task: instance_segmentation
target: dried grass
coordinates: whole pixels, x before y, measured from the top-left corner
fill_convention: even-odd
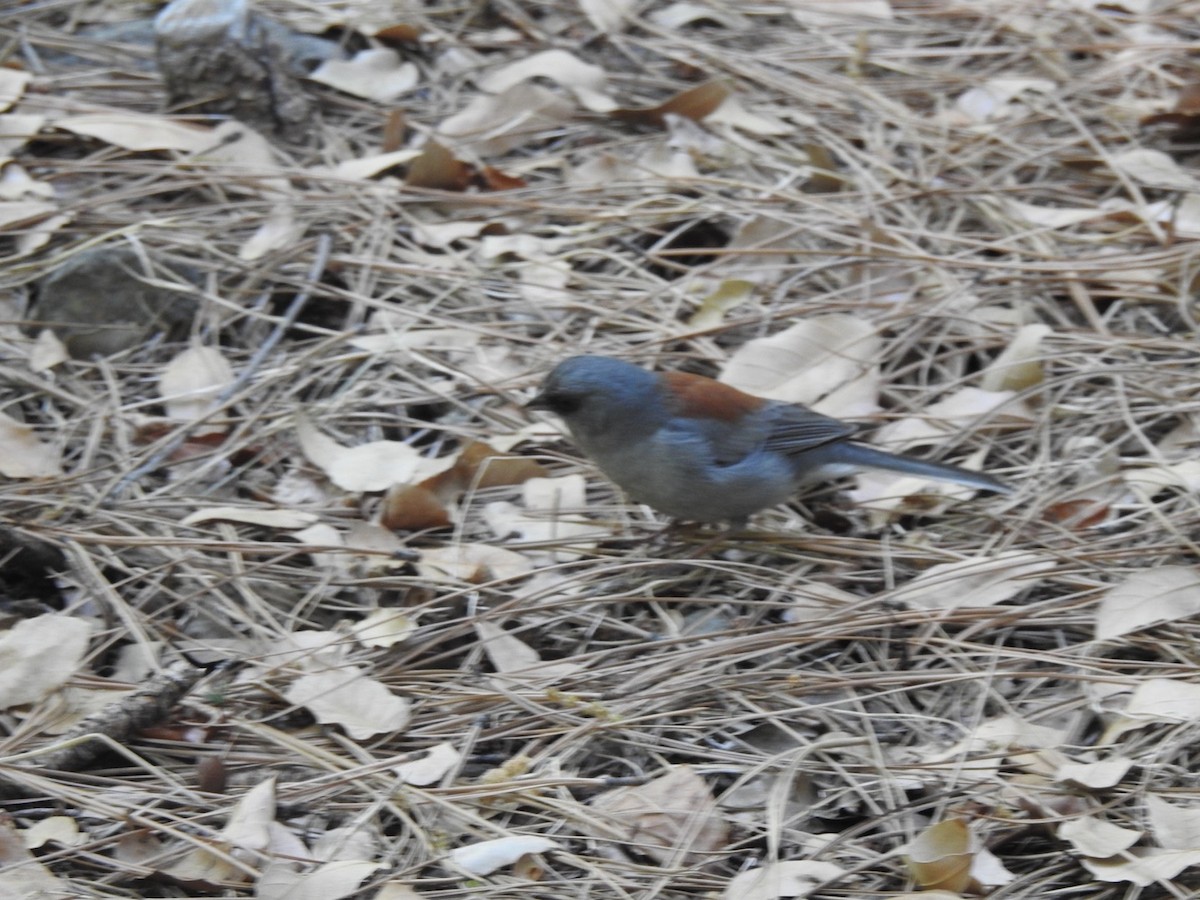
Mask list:
[[[775,854],[837,862],[850,873],[807,897],[875,897],[908,884],[896,849],[930,822],[956,813],[978,817],[992,849],[1017,876],[992,898],[1184,896],[1200,888],[1195,871],[1145,891],[1093,882],[1070,852],[1000,790],[1013,772],[979,778],[965,765],[930,768],[919,756],[969,736],[982,720],[1008,713],[1071,731],[1070,752],[1082,757],[1100,732],[1086,684],[1194,677],[1198,631],[1188,619],[1098,645],[1090,640],[1097,590],[1135,569],[1196,562],[1197,498],[1188,491],[1125,497],[1102,528],[1074,528],[1047,521],[1047,510],[1109,474],[1104,458],[1151,459],[1163,434],[1196,412],[1195,242],[1131,219],[1102,228],[1040,228],[1014,217],[1005,200],[1075,208],[1117,196],[1143,203],[1179,194],[1116,176],[1103,162],[1131,146],[1172,147],[1136,122],[1192,77],[1197,3],[1177,3],[1145,17],[1159,37],[1131,44],[1133,17],[1114,4],[898,4],[895,21],[801,28],[776,4],[738,5],[752,29],[643,27],[584,45],[578,55],[605,67],[627,105],[657,103],[684,87],[682,69],[730,79],[745,104],[811,120],[778,138],[733,132],[735,160],[694,179],[573,186],[563,168],[608,151],[631,160],[663,134],[581,117],[488,162],[528,180],[528,188],[460,197],[302,176],[294,214],[308,225],[303,240],[254,264],[238,260],[239,245],[269,216],[271,203],[169,158],[56,137],[22,161],[74,198],[75,221],[34,257],[6,260],[0,283],[13,297],[71,253],[104,241],[132,241],[203,271],[205,308],[195,330],[242,368],[296,291],[312,294],[300,321],[224,406],[233,434],[211,457],[125,479],[166,444],[138,441],[136,417],[156,411],[155,378],[177,347],[162,346],[31,375],[17,334],[6,337],[5,401],[66,451],[69,475],[48,483],[0,484],[0,507],[8,523],[66,549],[76,609],[100,624],[83,679],[104,673],[124,644],[277,648],[298,631],[341,628],[378,604],[420,615],[417,634],[391,651],[347,646],[347,658],[415,704],[409,727],[365,742],[313,725],[283,697],[297,670],[286,654],[251,681],[217,672],[184,702],[177,718],[205,725],[201,743],[139,738],[126,758],[83,776],[11,766],[4,773],[29,796],[7,804],[20,823],[60,808],[86,825],[91,843],[41,857],[84,896],[191,896],[189,887],[143,881],[149,870],[115,858],[114,843],[130,829],[205,845],[221,827],[231,800],[195,789],[197,759],[220,756],[234,785],[278,773],[281,819],[313,836],[337,824],[370,823],[387,873],[431,898],[719,897],[729,877]],[[264,503],[274,482],[300,460],[292,419],[301,410],[346,445],[387,436],[440,452],[526,423],[516,404],[553,361],[582,349],[713,374],[738,345],[805,318],[834,311],[869,317],[885,336],[883,399],[889,417],[917,411],[973,379],[1005,347],[1015,321],[1046,322],[1045,380],[1026,391],[1040,418],[1027,428],[961,436],[961,451],[989,444],[989,466],[1020,486],[1015,500],[982,500],[871,531],[866,514],[825,493],[759,516],[754,530],[694,559],[695,540],[653,544],[651,519],[593,478],[587,513],[624,536],[547,570],[558,580],[522,596],[520,578],[451,587],[413,572],[347,578],[314,565],[308,547],[250,526],[178,524],[200,506]],[[701,865],[666,869],[591,840],[589,796],[686,762],[701,771],[735,823],[730,841]],[[895,607],[887,592],[936,564],[1016,548],[1057,558],[1057,571],[1008,605],[943,612]],[[412,224],[447,218],[507,218],[515,230],[563,240],[572,280],[555,301],[531,303],[516,286],[518,263],[484,263],[461,244],[434,253],[412,240]],[[1109,819],[1140,829],[1146,792],[1195,793],[1195,727],[1158,725],[1123,735],[1121,749],[1138,767],[1102,797]],[[736,256],[761,285],[716,328],[688,331],[697,277],[735,251],[692,247],[699,226],[729,230],[761,216],[784,236]],[[561,843],[538,884],[501,875],[470,883],[444,865],[449,848],[511,832],[543,834]],[[384,117],[375,105],[330,95],[309,147],[280,150],[292,172],[376,149]],[[155,112],[160,101],[153,74],[95,64],[45,78],[48,94]],[[473,625],[498,622],[549,659],[582,667],[549,690],[496,682]],[[415,327],[470,333],[472,352],[427,348],[398,360],[353,349],[345,340],[376,309],[398,310]],[[1051,79],[1054,90],[1024,94],[1000,128],[947,124],[957,95],[994,77]],[[34,5],[1,28],[11,57],[79,48],[60,17],[88,12],[89,4]],[[443,740],[464,754],[460,769],[427,788],[399,786],[387,765]],[[501,3],[483,23],[472,5],[417,16],[447,41],[473,44],[520,12]],[[476,94],[462,79],[431,82],[403,109],[415,128],[433,128]],[[416,550],[453,541],[495,542],[477,511],[513,489],[480,490],[461,529],[412,536]],[[789,623],[782,616],[806,584],[835,585],[859,599]],[[807,194],[801,172],[807,143],[831,153],[845,190]],[[525,9],[557,41],[593,31],[572,3]],[[6,754],[26,753],[47,739],[10,712]],[[518,756],[528,772],[494,782],[480,776]],[[335,526],[360,517],[351,504],[316,510]],[[333,247],[315,282],[307,276],[322,235]],[[753,781],[761,801],[734,811]],[[530,52],[521,44],[496,51],[505,60]]]

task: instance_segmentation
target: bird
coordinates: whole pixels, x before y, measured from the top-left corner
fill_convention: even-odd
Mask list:
[[[938,479],[997,494],[1013,492],[1007,483],[985,473],[876,449],[852,439],[859,427],[795,404],[758,397],[710,378],[685,372],[655,372],[613,357],[586,355],[567,358],[554,367],[526,407],[559,415],[584,454],[632,499],[676,520],[701,523],[727,522],[743,526],[751,515],[789,500],[805,483],[839,477],[864,469],[880,469]]]

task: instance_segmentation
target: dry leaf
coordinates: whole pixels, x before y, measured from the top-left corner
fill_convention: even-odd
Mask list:
[[[12,479],[48,478],[63,474],[60,462],[60,453],[37,439],[33,428],[19,422],[0,411],[0,475]]]
[[[531,55],[502,67],[482,77],[479,81],[479,88],[494,93],[500,93],[531,79],[541,77],[555,82],[572,91],[583,106],[594,112],[608,112],[618,105],[605,94],[607,87],[607,75],[602,68],[585,62],[565,50],[553,49]]]
[[[1124,711],[1125,715],[1153,721],[1170,722],[1189,722],[1200,718],[1200,685],[1164,678],[1153,678],[1140,682],[1132,694]]]
[[[1122,477],[1127,484],[1149,494],[1153,494],[1165,488],[1185,490],[1191,492],[1200,491],[1200,460],[1188,459],[1176,463],[1131,467],[1122,470]]]
[[[64,847],[78,846],[89,842],[91,838],[86,834],[81,832],[76,821],[68,816],[49,816],[36,822],[29,828],[21,832],[25,846],[30,849],[37,849],[50,842],[56,843]]]
[[[418,571],[422,577],[434,582],[455,584],[462,583],[480,584],[495,580],[508,580],[533,572],[533,563],[526,555],[485,544],[459,544],[454,546],[431,548],[423,551],[417,565]]]
[[[56,194],[53,184],[33,178],[23,167],[13,162],[5,162],[3,154],[4,138],[0,132],[0,200],[18,200],[30,198],[55,199]],[[0,116],[0,126],[4,125],[5,116]]]
[[[741,872],[729,881],[724,892],[724,900],[778,900],[782,898],[807,897],[823,883],[841,878],[848,874],[847,870],[833,863],[816,860],[788,860],[767,863],[760,867]]]
[[[1096,879],[1106,882],[1128,882],[1145,887],[1157,883],[1168,883],[1188,867],[1200,865],[1200,849],[1180,851],[1160,850],[1152,848],[1133,848],[1119,856],[1103,859],[1084,857],[1079,861]]]
[[[565,260],[527,261],[516,266],[518,277],[518,288],[522,296],[535,308],[552,308],[561,306],[570,301],[573,295],[566,289],[572,275],[571,264]]]
[[[413,63],[402,61],[397,51],[387,48],[371,48],[360,51],[350,60],[328,59],[307,77],[314,80],[349,94],[378,102],[388,102],[415,88],[419,82],[419,70]]]
[[[521,857],[531,854],[543,853],[558,848],[559,844],[547,838],[536,836],[522,836],[519,835],[480,842],[457,848],[450,853],[450,860],[459,868],[472,875],[487,875],[502,867],[516,863]]]
[[[541,659],[537,652],[518,638],[504,630],[499,624],[488,620],[477,620],[474,625],[484,650],[496,671],[501,673],[526,670],[540,665]]]
[[[457,767],[462,760],[462,756],[451,743],[443,742],[432,747],[418,758],[393,766],[392,769],[404,783],[419,786],[426,786],[438,782],[449,772]]]
[[[455,466],[455,470],[464,488],[473,485],[481,489],[522,484],[533,478],[545,478],[548,473],[544,466],[529,458],[500,451],[481,441],[470,441],[459,453]]]
[[[956,433],[970,429],[979,419],[986,417],[991,427],[1021,427],[1036,419],[1026,403],[1016,398],[1014,391],[986,391],[972,387],[965,387],[926,408],[921,416],[909,416],[887,424],[876,431],[872,442],[888,449],[899,451],[919,445],[938,444]]]
[[[174,357],[165,367],[158,384],[159,395],[163,398],[167,416],[177,421],[192,422],[203,418],[220,407],[216,398],[236,379],[232,368],[219,349],[213,347],[193,346]]]
[[[71,882],[59,879],[25,846],[20,833],[13,825],[11,817],[6,815],[0,819],[0,893],[22,900],[55,900],[79,896],[76,888],[72,888]],[[0,91],[5,83],[0,75]],[[0,73],[7,71],[0,66]]]
[[[1014,218],[1039,227],[1052,228],[1063,228],[1083,222],[1107,216],[1109,211],[1099,207],[1085,208],[1071,208],[1039,206],[1005,198],[1001,202],[1006,212]]]
[[[1159,566],[1132,575],[1122,583],[1111,588],[1102,596],[1096,616],[1095,634],[1096,640],[1107,640],[1136,631],[1159,622],[1171,622],[1192,617],[1200,612],[1200,570],[1187,566]]]
[[[345,897],[361,896],[359,889],[362,882],[385,865],[381,862],[345,859],[329,862],[303,873],[294,870],[291,863],[280,860],[272,860],[265,868],[255,885],[255,900],[340,900]]]
[[[1022,328],[1006,348],[993,362],[982,375],[979,386],[985,391],[1020,391],[1041,383],[1044,378],[1042,340],[1053,331],[1050,327],[1042,324],[1031,324]]]
[[[30,351],[28,362],[31,371],[38,373],[46,371],[70,359],[70,355],[65,345],[51,329],[41,329]]]
[[[666,7],[651,11],[647,17],[651,22],[665,29],[675,30],[702,21],[709,21],[731,30],[742,31],[750,28],[752,24],[750,20],[731,9],[703,3],[689,2],[675,2]]]
[[[1057,836],[1071,844],[1076,850],[1086,856],[1103,858],[1116,855],[1133,846],[1142,836],[1142,832],[1122,828],[1105,820],[1092,816],[1080,816],[1063,822],[1057,829]]]
[[[292,538],[298,542],[316,549],[309,550],[308,554],[317,567],[341,577],[349,577],[354,559],[352,554],[342,552],[340,548],[344,547],[344,541],[340,532],[328,523],[318,522],[293,533]]]
[[[423,485],[401,484],[390,487],[385,493],[379,511],[379,522],[384,528],[394,531],[419,531],[449,527],[455,523],[450,512],[435,491]]]
[[[737,95],[731,94],[712,111],[704,120],[706,126],[727,125],[757,136],[780,136],[789,134],[795,131],[795,127],[777,117],[746,109]]]
[[[393,441],[378,441],[351,447],[344,447],[321,433],[302,414],[297,419],[297,435],[305,455],[324,472],[335,485],[347,491],[382,491],[395,484],[409,483],[417,476],[423,464],[421,455],[411,445]]]
[[[1170,850],[1193,850],[1200,849],[1200,808],[1179,806],[1171,803],[1157,794],[1147,794],[1145,798],[1147,821],[1157,844],[1161,847]]]
[[[751,282],[739,279],[730,279],[721,282],[716,289],[703,299],[700,305],[687,322],[690,329],[704,330],[717,327],[722,323],[725,313],[751,298],[756,286]]]
[[[1052,571],[1058,566],[1054,559],[1036,553],[1012,550],[989,556],[936,565],[931,567],[891,593],[891,599],[914,607],[928,609],[950,609],[987,607],[1003,602],[1030,588],[1041,580],[1038,576]]]
[[[411,562],[413,555],[395,534],[375,523],[357,520],[350,523],[344,539],[347,554],[354,559],[359,574],[371,576],[393,572]]]
[[[1151,678],[1139,683],[1129,698],[1121,715],[1109,724],[1098,743],[1109,744],[1125,732],[1159,722],[1174,723],[1186,723],[1200,720],[1200,686],[1186,682],[1162,678]]]
[[[381,853],[386,852],[383,837],[369,819],[359,817],[346,825],[329,828],[322,833],[317,834],[311,842],[312,857],[323,862],[344,861],[360,861],[377,858]]]
[[[456,516],[446,507],[465,491],[520,484],[531,479],[546,476],[545,468],[533,460],[497,450],[480,441],[470,441],[441,471],[428,477],[417,485],[400,485],[388,490],[383,501],[380,522],[386,528],[398,530],[416,530],[445,527],[452,525]]]
[[[413,239],[423,246],[435,249],[444,249],[468,238],[478,237],[492,227],[492,223],[481,220],[453,220],[440,222],[417,222],[413,228]],[[373,327],[391,328],[392,324],[389,316],[381,316],[377,310],[370,320]],[[404,323],[397,321],[395,330],[400,330]],[[472,344],[476,338],[471,336]]]
[[[351,346],[373,353],[401,353],[420,348],[431,347],[441,350],[457,350],[475,346],[478,341],[478,335],[469,331],[438,328],[433,329],[413,328],[410,317],[399,323],[392,323],[392,317],[376,311],[369,319],[367,329],[372,333],[348,339]]]
[[[255,507],[236,507],[224,506],[197,510],[180,521],[181,525],[192,526],[211,521],[228,521],[286,530],[302,529],[317,522],[319,518],[316,514],[287,509],[274,509]]]
[[[33,77],[32,73],[18,69],[0,65],[0,111],[7,110],[21,97]]]
[[[379,41],[390,46],[398,46],[403,48],[416,50],[420,48],[422,38],[426,31],[422,26],[409,23],[396,23],[376,29],[373,36]]]
[[[16,200],[0,202],[0,228],[9,231],[26,224],[30,224],[58,211],[58,205],[54,203],[40,200]]]
[[[833,585],[814,582],[790,586],[787,593],[792,603],[782,613],[781,618],[787,622],[811,621],[860,602],[862,598]]]
[[[989,719],[975,726],[964,738],[945,749],[923,748],[919,755],[923,765],[960,772],[970,771],[973,777],[984,778],[995,776],[1008,755],[1024,755],[1027,751],[1051,749],[1062,745],[1067,737],[1060,729],[1034,725],[1017,716],[1007,715]]]
[[[171,150],[197,153],[209,151],[221,138],[214,129],[182,122],[165,116],[122,111],[116,111],[109,113],[95,113],[57,119],[52,123],[55,128],[96,139],[128,150],[139,151]]]
[[[1044,520],[1074,531],[1080,531],[1098,527],[1108,521],[1112,513],[1110,504],[1099,499],[1079,499],[1059,502],[1045,507],[1042,514]]]
[[[1014,112],[1014,103],[1025,91],[1049,94],[1059,87],[1051,80],[1038,78],[1002,77],[987,80],[983,85],[969,89],[959,96],[955,103],[956,109],[970,121],[981,122],[1005,118]]]
[[[790,10],[794,19],[804,25],[815,27],[841,25],[858,20],[869,20],[858,24],[868,27],[894,18],[891,6],[887,0],[785,0],[784,6]]]
[[[233,864],[228,857],[230,849],[237,848],[256,852],[266,850],[272,842],[272,828],[275,824],[275,777],[271,776],[247,791],[235,804],[216,844],[225,853],[219,854],[203,846],[196,847],[165,869],[172,877],[185,882],[204,882],[214,884],[225,882],[240,883],[248,882],[250,876],[247,870]]]
[[[337,179],[361,180],[372,179],[381,174],[410,162],[423,153],[423,149],[409,148],[368,156],[340,161],[329,173]],[[326,171],[318,168],[317,173]]]
[[[267,138],[237,120],[230,119],[220,123],[212,132],[211,146],[195,151],[186,158],[187,165],[209,172],[219,172],[224,190],[256,197],[280,199],[292,197],[296,192],[284,163],[277,159],[277,152]]]
[[[321,724],[339,724],[349,736],[357,740],[366,740],[378,734],[400,731],[409,723],[410,705],[408,701],[394,694],[384,685],[355,667],[347,667],[301,676],[292,683],[284,694],[290,703],[306,707]]]
[[[500,155],[518,147],[533,137],[556,129],[574,116],[573,104],[550,91],[524,81],[497,95],[483,95],[470,102],[462,111],[444,120],[438,128],[438,134],[470,145],[475,152],[484,157]]]
[[[424,147],[421,153],[410,162],[405,180],[406,184],[413,187],[460,192],[465,191],[471,182],[473,171],[469,165],[456,158],[450,150],[438,142],[430,140]]]
[[[416,617],[403,610],[392,608],[380,608],[372,611],[362,620],[352,627],[351,632],[359,643],[367,647],[391,647],[406,640],[415,633],[417,626]]]
[[[770,337],[750,341],[737,350],[724,368],[719,380],[749,393],[777,400],[813,405],[824,397],[826,402],[817,407],[835,403],[841,416],[860,415],[874,411],[878,385],[878,363],[882,342],[872,322],[847,315],[834,314],[812,317]],[[853,396],[845,389],[854,385]]]
[[[400,882],[390,881],[382,884],[372,900],[424,900],[423,895],[419,894],[408,885]]]
[[[1159,150],[1139,147],[1114,154],[1109,161],[1112,167],[1136,182],[1145,186],[1194,192],[1200,188],[1200,180],[1183,170],[1171,155]]]
[[[271,840],[270,827],[275,821],[275,776],[268,776],[265,780],[253,786],[237,801],[220,835],[232,846],[252,850],[260,850],[269,846]]]
[[[41,700],[75,676],[88,645],[92,629],[86,620],[73,616],[49,614],[17,621],[11,628],[0,633],[0,710]]]
[[[731,94],[731,90],[725,82],[717,80],[680,92],[661,104],[645,108],[620,108],[609,111],[608,116],[617,120],[652,126],[664,126],[666,115],[676,115],[696,121],[702,120],[720,106]]]
[[[1112,788],[1119,784],[1134,764],[1133,759],[1115,756],[1093,762],[1087,763],[1069,762],[1058,766],[1054,773],[1055,780],[1076,785],[1093,790]]]
[[[257,260],[272,251],[291,247],[297,244],[304,234],[305,225],[296,218],[294,206],[288,202],[276,204],[263,222],[238,250],[238,259],[245,261]]]
[[[474,181],[481,187],[489,191],[496,191],[515,190],[529,185],[523,178],[509,175],[489,165],[481,167]]]
[[[628,843],[667,867],[700,865],[713,853],[726,846],[729,838],[728,829],[704,779],[688,766],[677,766],[665,774],[641,786],[616,788],[596,796],[590,804],[604,825],[593,833],[598,838],[616,839]]]
[[[585,667],[569,661],[543,662],[537,652],[514,635],[504,630],[500,625],[489,620],[480,620],[475,623],[475,628],[490,662],[506,684],[513,683],[524,685],[544,686],[564,678],[578,674]]]
[[[905,862],[914,879],[922,888],[934,890],[941,889],[960,892],[966,888],[971,880],[970,870],[974,853],[972,836],[965,822],[960,819],[948,819],[928,827],[904,848]]]
[[[573,475],[557,478],[536,478],[527,480],[523,486],[523,509],[511,503],[497,502],[487,504],[484,509],[484,519],[497,537],[506,538],[515,535],[521,540],[529,542],[549,542],[560,545],[547,552],[554,558],[577,558],[583,550],[593,548],[602,531],[599,527],[582,521],[573,521],[563,516],[577,512],[586,506],[586,481],[582,476]]]
[[[578,0],[580,8],[595,27],[602,33],[610,34],[619,30],[629,11],[634,6],[634,0]]]

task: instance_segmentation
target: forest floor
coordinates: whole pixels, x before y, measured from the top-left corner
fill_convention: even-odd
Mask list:
[[[263,121],[231,122],[170,100],[153,51],[154,3],[10,0],[0,31],[0,515],[7,557],[0,675],[5,791],[0,891],[110,897],[649,898],[922,897],[1179,898],[1200,892],[1200,571],[1200,399],[1195,301],[1199,271],[1200,2],[595,2],[400,4],[275,0],[256,9],[292,41],[316,35],[353,58],[277,84]],[[739,531],[661,531],[664,519],[626,499],[581,456],[553,418],[521,408],[556,361],[582,351],[697,373],[863,423],[871,443],[983,469],[1016,486],[1010,497],[872,476],[817,487]],[[54,272],[113,249],[135,283],[168,293],[175,323],[125,349],[91,356],[48,306]],[[272,130],[270,104],[290,98],[304,114]],[[84,308],[115,294],[97,278]]]

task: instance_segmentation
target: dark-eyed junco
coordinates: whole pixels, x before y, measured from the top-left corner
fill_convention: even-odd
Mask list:
[[[566,360],[555,367],[527,408],[548,410],[563,418],[579,446],[609,478],[636,500],[672,517],[695,522],[742,521],[755,512],[786,501],[806,482],[845,475],[863,468],[883,469],[953,482],[981,490],[1010,493],[1010,486],[984,473],[886,452],[851,441],[856,427],[815,412],[806,407],[757,397],[703,376],[677,372],[655,373],[618,359],[580,355]]]

